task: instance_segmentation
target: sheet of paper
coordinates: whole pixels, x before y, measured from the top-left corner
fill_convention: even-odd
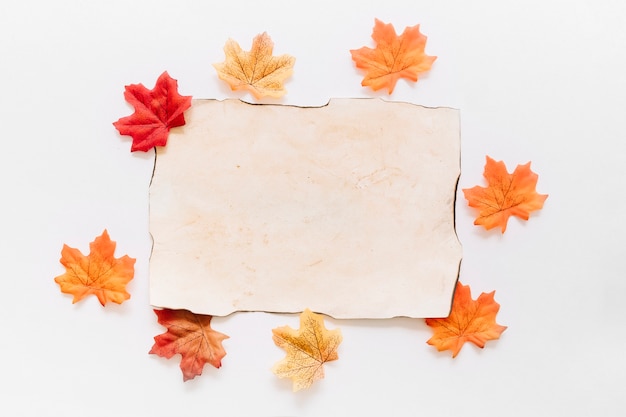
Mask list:
[[[454,203],[460,168],[459,110],[447,108],[427,108],[412,104],[388,102],[378,99],[332,99],[327,106],[311,108],[280,105],[253,105],[231,100],[194,100],[191,109],[186,112],[187,125],[172,130],[166,147],[158,148],[150,192],[150,229],[154,244],[150,262],[150,301],[153,306],[189,310],[198,313],[222,316],[237,311],[301,312],[306,308],[338,318],[447,317],[458,274],[462,251],[454,229]]]

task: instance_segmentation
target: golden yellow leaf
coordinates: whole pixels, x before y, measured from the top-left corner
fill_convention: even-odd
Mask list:
[[[287,356],[273,366],[272,371],[280,378],[291,378],[293,382],[293,392],[310,387],[314,381],[324,377],[323,363],[338,359],[337,349],[342,340],[340,329],[331,330],[325,329],[323,316],[312,312],[307,308],[300,314],[300,328],[295,330],[286,325],[272,330],[273,334],[273,339],[276,345],[286,350]]]
[[[288,55],[272,56],[274,43],[266,32],[255,36],[250,52],[243,51],[236,41],[229,39],[224,48],[226,58],[223,63],[214,64],[220,79],[227,82],[233,90],[248,90],[258,99],[265,97],[272,97],[277,98],[283,96],[286,92],[282,83],[292,74],[295,58]]]

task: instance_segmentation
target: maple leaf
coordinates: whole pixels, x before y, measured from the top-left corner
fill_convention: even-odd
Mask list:
[[[451,350],[453,357],[456,357],[465,342],[471,342],[483,349],[486,341],[498,339],[500,335],[507,327],[496,324],[496,316],[500,306],[494,299],[495,290],[487,294],[482,292],[476,301],[472,299],[470,287],[457,282],[451,312],[447,318],[429,318],[425,319],[427,325],[434,329],[434,335],[426,342],[436,347],[438,351]]]
[[[84,256],[78,249],[72,248],[64,244],[60,261],[66,269],[65,273],[54,278],[55,282],[60,286],[61,292],[74,295],[73,304],[91,294],[95,295],[103,306],[109,301],[120,304],[131,297],[125,288],[126,284],[133,279],[135,259],[131,258],[126,255],[120,258],[114,258],[116,243],[110,239],[106,228],[101,236],[97,237],[90,245],[90,252],[88,256]]]
[[[420,33],[418,25],[411,27],[406,27],[403,33],[398,37],[392,24],[386,24],[375,18],[375,25],[373,30],[372,37],[376,44],[375,50],[365,46],[356,50],[350,50],[352,57],[358,68],[366,70],[366,74],[360,85],[370,87],[375,91],[387,87],[389,95],[393,92],[396,82],[401,78],[405,78],[414,82],[418,82],[418,75],[429,70],[437,57],[426,55],[424,51],[427,37]]]
[[[210,325],[213,316],[196,314],[187,310],[178,310],[164,309],[162,310],[154,310],[160,324],[167,328],[166,332],[153,338],[155,342],[149,353],[169,359],[176,354],[181,354],[182,358],[180,364],[184,382],[201,374],[206,362],[217,368],[221,368],[221,361],[226,354],[225,350],[222,345],[222,341],[230,337],[212,329]]]
[[[154,88],[149,90],[141,84],[132,84],[125,87],[124,98],[134,107],[135,112],[129,116],[121,118],[113,124],[120,134],[131,136],[133,140],[130,152],[139,151],[147,151],[155,146],[165,146],[171,128],[185,125],[184,111],[191,106],[191,96],[181,96],[177,90],[177,81],[171,78],[167,72],[163,72],[159,77]]]
[[[256,36],[253,40],[250,52],[243,51],[236,41],[229,39],[225,45],[224,49],[226,60],[222,63],[213,64],[217,71],[219,78],[228,83],[232,90],[249,90],[257,100],[265,96],[278,98],[286,93],[282,83],[292,74],[295,58],[289,55],[273,56],[273,43],[270,36],[265,32]]]
[[[327,330],[324,325],[323,317],[306,309],[300,314],[300,328],[295,330],[286,325],[272,330],[273,334],[273,339],[276,345],[286,350],[287,356],[273,366],[272,371],[280,378],[290,377],[293,382],[293,392],[310,387],[314,381],[324,377],[323,363],[338,359],[337,349],[342,340],[340,329]]]
[[[524,165],[518,165],[512,174],[508,173],[505,164],[501,161],[497,162],[488,156],[484,171],[484,175],[489,187],[476,186],[469,189],[462,189],[470,207],[479,208],[479,214],[474,223],[476,225],[482,225],[488,230],[495,227],[500,226],[503,234],[506,229],[509,216],[516,216],[528,221],[530,212],[541,209],[548,196],[539,194],[535,191],[538,175],[530,170],[530,162]]]

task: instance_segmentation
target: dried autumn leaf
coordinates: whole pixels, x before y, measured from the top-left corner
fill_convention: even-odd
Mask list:
[[[376,18],[372,36],[376,44],[376,48],[363,47],[356,50],[350,50],[352,57],[357,67],[366,71],[366,75],[362,81],[362,86],[369,86],[375,91],[387,87],[389,95],[393,92],[396,82],[401,78],[405,78],[414,82],[418,82],[418,75],[429,70],[437,57],[428,55],[424,53],[427,37],[420,33],[418,25],[411,27],[406,27],[403,33],[398,37],[392,24],[386,24]]]
[[[470,207],[479,208],[479,214],[474,223],[476,225],[483,225],[487,230],[499,226],[504,234],[510,216],[516,216],[528,221],[530,212],[541,209],[548,195],[538,194],[535,190],[538,178],[537,174],[531,171],[529,162],[524,165],[518,165],[512,174],[508,173],[505,164],[501,161],[497,162],[488,156],[484,171],[484,176],[488,183],[487,187],[476,186],[469,189],[462,189]]]
[[[487,294],[482,292],[476,301],[472,299],[470,287],[457,282],[451,312],[447,318],[426,318],[426,324],[434,329],[434,335],[426,342],[436,347],[438,351],[451,350],[454,359],[459,352],[465,342],[471,342],[483,349],[486,341],[498,339],[500,335],[507,327],[496,324],[496,317],[500,306],[494,299],[495,291]]]
[[[96,295],[100,303],[104,306],[109,301],[120,304],[131,297],[126,290],[125,285],[133,279],[135,259],[131,258],[126,255],[120,258],[114,258],[116,243],[110,239],[106,228],[101,236],[97,237],[90,245],[90,254],[86,257],[77,249],[64,245],[60,262],[67,268],[65,273],[54,278],[55,282],[59,285],[62,292],[74,295],[73,304],[91,294]]]
[[[286,350],[286,357],[274,365],[272,371],[280,378],[287,377],[293,379],[293,392],[310,387],[314,381],[324,377],[323,363],[338,359],[337,349],[342,340],[340,329],[327,330],[324,325],[323,317],[306,309],[300,314],[300,328],[295,330],[286,325],[272,330],[273,334],[273,339],[276,345]]]
[[[225,45],[224,50],[226,58],[224,62],[213,64],[217,71],[219,78],[228,83],[232,90],[249,90],[257,100],[265,96],[277,98],[283,96],[286,92],[282,83],[292,74],[295,58],[289,55],[273,56],[273,43],[270,37],[265,32],[256,36],[253,40],[250,52],[243,51],[236,41],[229,39]]]
[[[176,354],[181,354],[182,358],[180,364],[184,382],[201,374],[205,363],[209,363],[216,368],[220,368],[222,359],[226,354],[225,350],[222,345],[222,341],[230,337],[212,329],[210,325],[213,316],[193,313],[187,310],[178,310],[165,309],[161,310],[154,310],[160,324],[167,328],[167,332],[154,337],[155,342],[149,353],[169,359]]]
[[[133,139],[131,151],[147,151],[155,146],[165,146],[171,128],[185,125],[184,111],[191,106],[191,96],[183,96],[178,93],[177,81],[171,78],[167,72],[163,72],[158,79],[154,88],[149,90],[141,84],[133,84],[126,86],[124,96],[127,102],[133,106],[135,111],[132,115],[122,118],[113,124],[121,135],[130,135]]]

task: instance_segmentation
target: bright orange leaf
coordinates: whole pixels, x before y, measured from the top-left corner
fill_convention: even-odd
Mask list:
[[[310,387],[314,381],[324,377],[323,363],[338,359],[337,349],[342,340],[341,329],[327,330],[324,325],[323,317],[306,309],[300,314],[300,328],[295,330],[286,325],[272,330],[273,334],[273,339],[276,345],[286,350],[286,357],[274,365],[272,371],[280,378],[290,377],[293,382],[293,392]]]
[[[180,364],[184,382],[201,374],[206,362],[217,368],[221,368],[221,361],[226,354],[225,350],[222,345],[222,341],[230,337],[212,329],[210,325],[212,316],[193,313],[187,310],[176,310],[164,309],[162,310],[154,310],[158,318],[158,322],[167,328],[167,332],[154,337],[155,342],[149,353],[169,359],[176,354],[181,354],[182,358]]]
[[[236,41],[229,39],[225,45],[224,50],[226,58],[223,63],[214,64],[220,79],[227,82],[233,90],[248,90],[258,99],[267,96],[277,98],[283,96],[286,92],[282,83],[292,74],[295,58],[289,55],[273,56],[273,43],[269,35],[265,32],[254,37],[250,52],[243,51]]]
[[[454,359],[459,352],[465,342],[471,342],[483,349],[486,341],[498,339],[500,335],[507,327],[496,324],[496,317],[500,306],[494,299],[495,291],[487,294],[483,292],[476,301],[472,299],[470,287],[457,282],[451,312],[447,318],[426,318],[426,324],[434,329],[434,335],[426,342],[436,347],[438,351],[451,350]]]
[[[535,191],[538,175],[530,170],[530,162],[524,165],[518,165],[512,174],[508,173],[505,164],[501,161],[497,162],[488,156],[484,171],[484,175],[489,187],[476,186],[469,189],[462,189],[470,207],[479,208],[479,214],[474,223],[476,225],[482,225],[488,230],[497,226],[501,227],[502,234],[506,229],[509,216],[517,216],[527,221],[531,212],[541,209],[548,195],[541,195]]]
[[[411,27],[406,27],[403,33],[398,37],[392,24],[385,24],[376,18],[372,36],[376,44],[375,50],[365,46],[356,50],[350,50],[352,57],[357,67],[366,71],[366,75],[362,81],[362,86],[369,86],[375,91],[387,87],[389,95],[393,92],[396,82],[401,78],[405,78],[414,82],[418,82],[418,75],[429,70],[437,57],[428,55],[424,53],[427,37],[420,33],[418,25]]]
[[[120,304],[131,297],[126,290],[125,285],[133,279],[135,259],[131,258],[126,255],[120,258],[114,258],[116,243],[110,240],[107,230],[104,230],[103,234],[90,243],[90,254],[86,257],[77,249],[64,245],[61,254],[60,262],[66,267],[66,272],[53,280],[59,285],[62,292],[74,295],[73,304],[91,294],[95,295],[103,306],[109,301]]]

